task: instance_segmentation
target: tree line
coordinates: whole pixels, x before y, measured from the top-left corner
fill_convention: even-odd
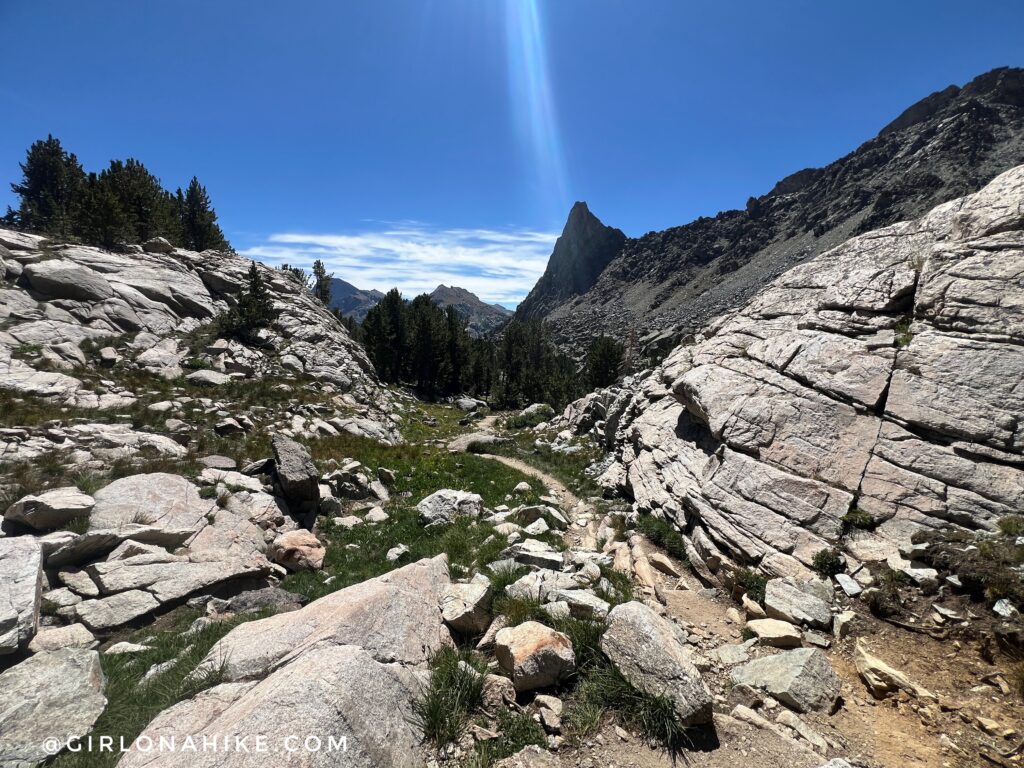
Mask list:
[[[115,249],[127,243],[139,243],[158,236],[165,238],[175,246],[197,251],[209,249],[228,250],[230,246],[222,231],[206,188],[194,176],[184,191],[179,187],[172,194],[138,159],[114,160],[100,172],[86,172],[74,153],[67,152],[56,137],[50,135],[45,139],[34,142],[28,150],[25,162],[20,164],[22,180],[10,186],[19,199],[18,208],[9,208],[2,221],[6,226],[47,235],[62,240]]]
[[[473,339],[468,332],[467,323],[453,307],[439,308],[426,293],[406,302],[395,288],[370,310],[361,326],[350,320],[343,320],[353,336],[363,343],[380,379],[387,383],[412,385],[423,397],[432,398],[468,394],[487,399],[495,408],[518,408],[536,402],[546,402],[559,409],[589,391],[613,383],[623,371],[624,347],[612,338],[601,336],[593,340],[582,364],[558,350],[541,320],[511,321],[497,339]]]

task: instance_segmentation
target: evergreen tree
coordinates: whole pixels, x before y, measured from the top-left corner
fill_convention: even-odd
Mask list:
[[[313,265],[313,295],[325,306],[329,306],[331,295],[331,281],[333,278],[333,273],[328,274],[325,266],[322,261],[316,260]]]
[[[247,275],[247,282],[239,298],[237,305],[221,318],[221,334],[232,336],[248,343],[258,343],[257,331],[270,325],[279,313],[273,306],[272,299],[255,262],[252,262]]]
[[[11,185],[11,190],[21,198],[17,211],[9,208],[5,218],[7,223],[18,228],[52,235],[66,240],[75,235],[86,181],[85,174],[75,155],[66,153],[59,140],[50,135],[46,139],[34,142],[28,151],[26,161],[20,165],[22,172],[22,182]]]
[[[181,226],[182,234],[182,243],[185,248],[196,251],[201,251],[209,249],[226,250],[230,248],[218,224],[216,215],[205,187],[200,184],[197,178],[193,177],[183,197]]]
[[[589,388],[594,389],[606,387],[612,384],[618,379],[624,360],[624,346],[612,338],[602,334],[593,340],[588,349],[585,360],[584,369]]]
[[[128,239],[133,242],[142,242],[161,235],[176,244],[180,243],[181,227],[175,200],[161,185],[160,181],[137,160],[130,158],[126,161],[114,160],[101,176],[116,196],[127,219],[130,233]]]
[[[301,267],[290,265],[286,263],[279,266],[279,269],[289,273],[296,278],[305,291],[311,291],[313,285],[311,276]]]
[[[363,324],[363,330],[368,354],[380,378],[385,382],[394,383],[402,382],[410,371],[408,337],[408,312],[405,302],[397,289],[391,289],[379,303],[370,309]]]
[[[134,238],[129,220],[113,187],[108,176],[91,173],[88,178],[79,208],[77,232],[83,241],[110,249],[115,249]]]

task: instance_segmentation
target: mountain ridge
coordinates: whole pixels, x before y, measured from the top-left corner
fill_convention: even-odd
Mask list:
[[[976,191],[999,173],[1024,161],[1024,69],[1003,67],[978,76],[962,87],[950,86],[914,103],[855,150],[822,168],[805,168],[783,178],[766,194],[750,198],[745,210],[729,210],[676,227],[625,240],[620,250],[610,258],[604,253],[590,255],[590,263],[606,263],[589,288],[573,296],[551,285],[563,259],[557,243],[546,271],[517,312],[517,318],[541,317],[547,320],[557,341],[575,349],[596,332],[606,332],[624,340],[635,334],[643,341],[692,332],[749,298],[770,279],[860,233],[919,216],[938,204]],[[585,262],[589,254],[577,254]]]

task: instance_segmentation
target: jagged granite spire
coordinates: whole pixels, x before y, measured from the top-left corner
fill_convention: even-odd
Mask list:
[[[606,266],[620,251],[626,240],[624,233],[617,229],[604,225],[589,209],[586,203],[580,201],[573,205],[562,233],[556,242],[544,274],[517,309],[516,316],[521,319],[544,315],[554,307],[572,297],[583,293],[590,289]]]

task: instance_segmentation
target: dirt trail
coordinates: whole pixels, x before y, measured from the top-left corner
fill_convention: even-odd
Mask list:
[[[488,454],[477,454],[483,458],[496,461],[542,481],[550,491],[552,496],[558,499],[564,510],[569,511],[576,507],[581,501],[571,490],[555,477],[519,459],[500,455]]]
[[[536,479],[541,480],[551,492],[552,496],[558,499],[564,510],[569,511],[576,507],[581,501],[568,487],[554,476],[539,469],[520,459],[499,455],[482,453],[478,455],[484,458],[496,461]],[[496,424],[502,413],[492,413],[479,421],[475,426],[476,431],[491,434],[497,434]]]

